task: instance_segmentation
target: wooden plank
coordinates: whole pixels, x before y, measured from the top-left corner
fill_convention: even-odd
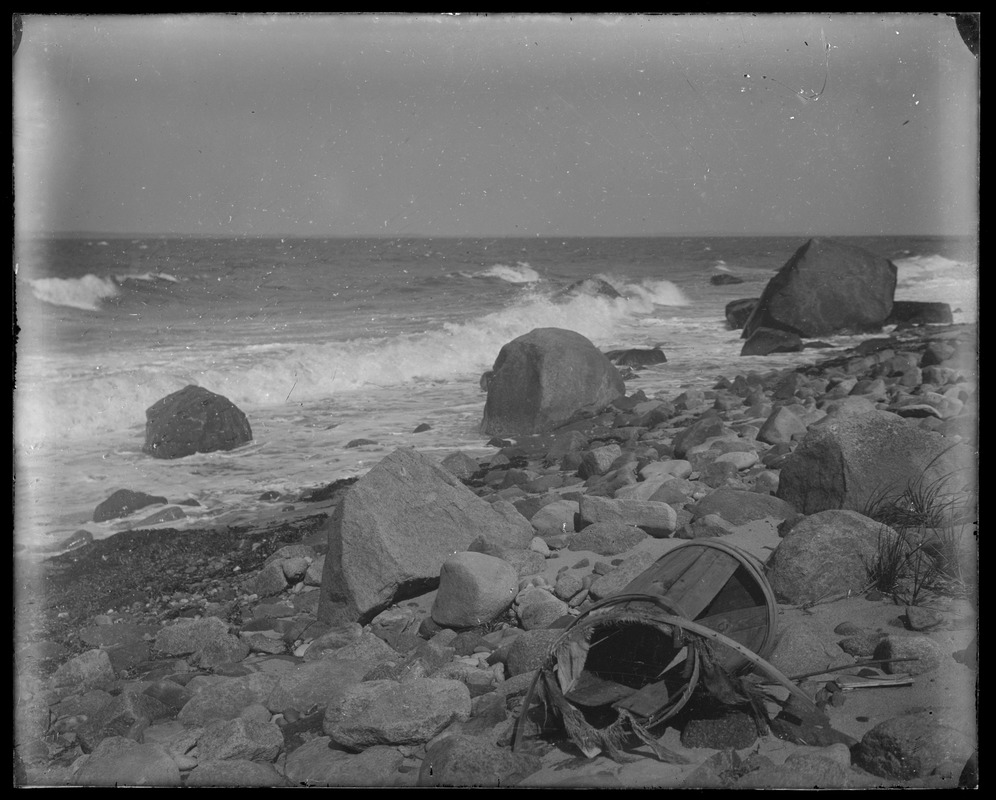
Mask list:
[[[666,596],[674,598],[681,607],[690,620],[694,620],[713,600],[739,566],[739,562],[727,553],[712,549],[703,549],[695,564],[684,573],[666,592]]]
[[[662,595],[667,593],[667,589],[689,568],[694,564],[701,552],[701,548],[682,546],[666,554],[627,585],[621,593],[629,593]]]

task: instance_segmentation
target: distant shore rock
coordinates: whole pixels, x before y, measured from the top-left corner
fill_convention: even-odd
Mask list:
[[[611,284],[604,280],[599,278],[587,278],[573,283],[558,293],[558,296],[585,295],[609,297],[611,300],[623,296]]]
[[[156,458],[167,459],[178,458],[196,453],[231,450],[252,441],[252,430],[246,415],[225,397],[198,386],[190,385],[161,399],[146,411],[146,432],[143,452]]]
[[[892,309],[884,324],[910,325],[915,326],[927,324],[952,324],[953,318],[950,304],[939,302],[894,301]]]
[[[576,411],[589,406],[602,407],[624,394],[625,384],[616,367],[587,338],[573,331],[556,328],[538,328],[504,345],[500,350],[487,385],[487,397],[481,429],[482,433],[494,436],[518,435],[543,432],[569,420]]]
[[[892,262],[858,247],[847,245],[829,239],[813,238],[798,249],[789,260],[767,284],[755,309],[745,325],[742,338],[749,339],[759,328],[769,328],[792,332],[804,338],[850,333],[865,333],[880,330],[891,312],[897,279],[897,268]]]
[[[735,300],[728,303],[725,308],[725,315],[729,328],[732,330],[742,329],[759,302],[759,298],[748,298]]]
[[[645,349],[634,348],[623,350],[614,350],[606,352],[606,357],[616,365],[638,369],[667,362],[666,355],[659,347]]]

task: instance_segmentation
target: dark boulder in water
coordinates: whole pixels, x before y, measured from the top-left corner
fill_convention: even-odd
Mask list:
[[[599,278],[589,278],[573,283],[557,294],[560,296],[577,295],[582,294],[596,296],[604,296],[614,299],[622,296],[611,284],[604,280]]]
[[[608,351],[605,356],[616,365],[630,367],[637,369],[667,362],[666,354],[659,348],[652,348],[648,349],[633,349]]]
[[[135,511],[150,505],[168,503],[167,498],[159,496],[153,496],[140,492],[124,489],[114,492],[111,496],[96,507],[93,517],[93,522],[101,522],[127,516]]]
[[[826,239],[813,238],[801,247],[768,283],[754,311],[745,324],[742,338],[748,339],[760,328],[769,328],[791,332],[805,338],[848,333],[861,333],[879,331],[892,310],[898,270],[891,261],[860,248]]]
[[[603,407],[625,393],[625,384],[615,366],[585,337],[573,331],[555,328],[538,328],[504,345],[495,361],[489,383],[481,431],[486,435],[511,436],[547,431],[570,420],[575,411],[588,407]]]
[[[190,385],[160,400],[147,410],[146,436],[143,452],[156,458],[173,459],[197,453],[231,450],[252,441],[252,431],[246,415],[226,398],[194,385]]]
[[[728,303],[725,308],[725,316],[730,329],[735,330],[743,328],[759,302],[759,298],[748,298],[735,300]]]
[[[742,356],[768,355],[777,352],[795,352],[803,350],[803,342],[799,336],[791,332],[768,328],[758,328],[744,344],[740,354]]]
[[[722,273],[710,277],[710,283],[713,285],[733,285],[743,283],[743,279],[728,273]]]
[[[951,324],[953,320],[952,312],[949,304],[940,302],[894,301],[892,310],[884,324],[897,324],[915,326],[927,324]]]

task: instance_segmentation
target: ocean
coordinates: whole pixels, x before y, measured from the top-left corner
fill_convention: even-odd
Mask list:
[[[494,452],[478,429],[486,400],[478,382],[506,342],[539,326],[579,331],[601,349],[660,346],[669,360],[627,381],[627,393],[641,388],[651,397],[671,398],[687,388],[709,389],[720,377],[816,362],[861,339],[841,336],[825,340],[835,348],[741,359],[740,331],[728,331],[723,309],[733,299],[755,297],[806,237],[501,238],[221,238],[100,236],[22,239],[15,242],[16,352],[14,404],[15,545],[31,551],[50,547],[82,529],[101,539],[133,525],[156,509],[143,509],[130,520],[93,523],[93,508],[121,487],[186,502],[183,518],[154,526],[176,528],[250,524],[292,504],[302,514],[309,505],[291,501],[304,490],[363,473],[400,445],[441,456],[460,448],[478,458]],[[942,301],[951,304],[955,322],[975,322],[978,286],[975,238],[907,237],[834,237],[891,259],[898,267],[897,299]],[[249,416],[254,442],[236,450],[162,461],[143,454],[146,408],[191,383],[227,397]],[[592,276],[609,281],[623,297],[559,294],[571,283]],[[723,273],[743,282],[715,286],[709,278]],[[261,499],[269,491],[281,495],[280,502]],[[377,443],[346,447],[357,438]]]

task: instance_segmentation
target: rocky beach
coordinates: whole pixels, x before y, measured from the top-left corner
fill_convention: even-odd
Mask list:
[[[727,376],[708,391],[692,390],[672,396],[614,391],[631,367],[612,367],[596,401],[532,432],[492,374],[482,428],[492,454],[482,460],[457,451],[441,459],[400,447],[361,477],[278,498],[259,524],[192,530],[131,530],[97,541],[69,542],[52,558],[15,552],[15,785],[278,786],[478,786],[796,788],[948,787],[977,785],[977,567],[976,563],[977,333],[974,325],[899,325],[815,365]],[[694,541],[722,541],[762,567],[777,609],[764,661],[806,697],[804,711],[757,669],[736,685],[764,692],[760,712],[703,680],[687,706],[652,731],[654,742],[631,737],[619,748],[582,749],[562,725],[515,737],[527,695],[566,628],[632,583],[670,551]],[[111,516],[146,515],[164,500],[135,490],[102,510]],[[509,436],[501,420],[513,420],[519,435]]]

